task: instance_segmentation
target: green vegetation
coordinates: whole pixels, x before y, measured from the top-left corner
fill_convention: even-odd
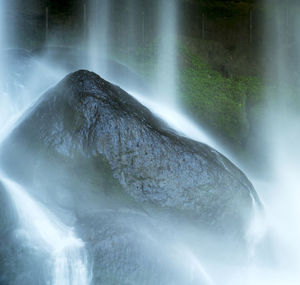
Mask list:
[[[263,84],[256,76],[236,76],[225,74],[222,69],[218,70],[208,62],[207,58],[197,51],[193,51],[188,44],[180,44],[179,51],[179,65],[180,65],[178,77],[179,86],[178,92],[180,101],[185,110],[188,115],[207,129],[215,136],[230,147],[239,152],[246,146],[254,124],[258,124],[257,120],[259,111],[259,107],[262,100],[262,92]],[[155,46],[151,44],[145,48],[126,55],[119,53],[118,59],[124,61],[136,71],[144,76],[147,81],[151,80],[155,70],[156,63]],[[211,44],[206,46],[211,48]]]
[[[213,69],[199,56],[191,53],[188,49],[184,49],[185,64],[182,68],[181,75],[181,95],[183,104],[190,112],[193,117],[203,124],[208,126],[211,131],[225,142],[234,147],[243,147],[247,142],[254,119],[257,115],[257,110],[262,98],[262,83],[257,77],[251,76],[243,76],[239,77],[235,76],[225,76],[219,71]]]

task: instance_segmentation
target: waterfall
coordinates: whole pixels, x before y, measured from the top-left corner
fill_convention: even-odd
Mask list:
[[[176,106],[176,102],[177,74],[177,64],[176,60],[177,56],[177,12],[178,6],[177,0],[165,0],[163,1],[158,1],[158,15],[159,29],[158,34],[159,42],[157,51],[158,55],[158,62],[156,78],[156,86],[158,93],[158,97],[165,102],[172,105],[172,106]]]
[[[6,65],[5,67],[3,63],[5,60],[5,56],[3,51],[7,46],[7,35],[5,32],[6,23],[5,23],[7,15],[6,16],[7,8],[7,3],[5,3],[5,0],[0,0],[0,77],[1,79],[5,76],[6,70],[5,71]],[[6,89],[6,83],[4,80],[0,80],[1,103],[1,107],[0,118],[0,125],[3,125],[6,121],[7,117],[9,117],[14,111],[14,105]]]
[[[300,68],[300,42],[298,34],[300,22],[297,18],[298,11],[279,6],[279,11],[276,15],[275,29],[268,31],[276,34],[266,51],[273,60],[273,64],[269,66],[268,75],[272,74],[272,81],[277,75],[278,89],[270,95],[272,102],[266,123],[267,135],[270,139],[269,149],[274,179],[268,182],[270,191],[266,191],[266,185],[257,188],[262,196],[266,206],[266,217],[262,216],[259,208],[253,197],[253,219],[246,237],[249,247],[250,262],[243,264],[226,264],[228,259],[221,260],[222,264],[199,257],[194,244],[189,247],[177,243],[173,246],[166,243],[158,248],[169,257],[168,262],[177,262],[181,271],[189,276],[190,284],[232,284],[236,285],[271,284],[299,284],[300,253],[299,248],[300,231],[298,226],[299,210],[299,168],[300,152],[295,144],[300,140],[300,128],[299,103],[293,104],[299,88],[298,76]],[[0,180],[12,201],[17,215],[21,241],[40,251],[49,257],[49,261],[41,260],[49,265],[51,278],[47,281],[46,285],[89,285],[92,281],[90,265],[84,241],[79,237],[74,229],[64,224],[53,210],[29,195],[30,190],[0,172]],[[178,111],[177,100],[177,38],[178,0],[158,0],[154,20],[158,23],[157,34],[158,46],[155,54],[157,63],[155,78],[155,90],[157,94],[155,100],[147,98],[129,90],[127,91],[180,134],[222,150],[222,148],[201,129],[190,121]],[[111,12],[114,0],[88,0],[87,20],[87,47],[89,58],[88,66],[105,78],[108,66],[107,58],[112,54],[113,37],[118,37],[110,31],[114,19]],[[31,72],[30,77],[32,82],[28,88],[31,97],[25,100],[21,95],[20,99],[26,101],[20,108],[16,108],[17,98],[12,95],[6,85],[5,77],[11,67],[0,51],[0,96],[1,100],[0,113],[0,143],[16,125],[7,124],[14,116],[30,104],[36,94],[32,91],[37,83],[41,70],[56,81],[62,78],[64,71],[52,70],[51,66]],[[145,11],[140,15],[138,1],[128,0],[125,2],[128,8],[122,31],[118,31],[128,54],[133,53],[140,47],[145,48]],[[6,8],[8,0],[0,0],[0,50],[7,47],[8,38],[6,26],[13,30],[10,24],[5,22],[7,17]],[[272,237],[274,261],[267,260],[269,256],[261,258],[257,257],[261,249],[261,243],[267,234]],[[286,87],[294,84],[295,89]],[[291,104],[294,108],[291,112]]]
[[[115,49],[112,43],[118,43],[126,54],[138,52],[140,48],[145,49],[147,45],[146,39],[150,36],[145,34],[145,26],[149,24],[145,15],[145,11],[138,11],[139,8],[146,9],[141,4],[133,0],[128,0],[121,4],[124,9],[121,19],[115,19],[116,16],[113,11],[114,5],[114,1],[102,0],[89,0],[87,10],[87,47],[89,59],[89,68],[104,78],[107,76],[107,60],[112,54],[112,49]],[[176,96],[177,90],[177,37],[178,31],[177,27],[178,9],[178,0],[166,0],[162,1],[157,1],[154,21],[158,23],[156,33],[157,48],[156,49],[156,59],[154,59],[157,63],[155,74],[153,74],[155,87],[154,91],[159,100],[175,107],[177,102]],[[123,26],[117,28],[113,21],[120,21]],[[119,42],[115,41],[117,37]]]
[[[15,207],[19,222],[19,232],[23,233],[21,242],[29,244],[33,248],[45,253],[50,256],[51,272],[51,281],[44,284],[59,285],[90,285],[91,276],[89,271],[88,260],[84,242],[78,237],[73,229],[64,225],[53,213],[42,204],[31,197],[26,189],[22,186],[1,173],[0,180],[10,197]],[[4,122],[0,131],[0,145],[11,132],[26,111],[26,109],[17,113],[15,109],[11,108],[10,110],[15,110],[15,112],[4,113],[5,108],[10,108],[12,103],[10,99],[6,104],[1,106],[1,118]],[[0,92],[1,100],[4,99],[3,92]]]
[[[88,45],[89,65],[92,71],[98,73],[102,76],[106,74],[107,71],[106,60],[109,56],[109,23],[110,0],[88,0],[88,24],[87,28],[88,34]],[[105,60],[100,63],[100,59],[104,59]]]
[[[185,116],[178,110],[172,106],[171,107],[165,102],[160,102],[159,100],[155,100],[147,98],[138,94],[133,91],[128,91],[129,95],[130,94],[142,104],[148,108],[156,115],[169,125],[172,129],[176,130],[180,135],[185,136],[192,139],[209,145],[217,149],[220,149],[218,144],[210,137],[206,133],[206,132],[190,120]],[[175,121],[174,118],[178,118]]]
[[[298,270],[300,263],[299,244],[300,232],[298,222],[300,217],[299,204],[299,173],[300,169],[299,165],[300,153],[297,143],[300,138],[299,132],[300,128],[300,121],[299,110],[300,102],[299,98],[300,46],[299,27],[300,29],[299,11],[300,7],[298,1],[284,1],[276,3],[273,10],[270,9],[268,15],[269,19],[269,25],[267,28],[269,39],[264,53],[272,59],[267,68],[266,75],[272,82],[276,82],[276,89],[272,91],[265,90],[266,95],[270,102],[266,118],[266,128],[269,141],[268,149],[272,174],[272,192],[267,193],[271,213],[270,222],[275,233],[278,238],[276,251],[282,267],[299,283],[300,281]]]
[[[59,285],[89,285],[91,277],[89,273],[88,260],[84,242],[78,237],[73,229],[64,225],[54,213],[39,202],[33,199],[25,188],[3,174],[0,174],[0,180],[12,201],[16,211],[19,222],[19,232],[22,233],[20,242],[24,243],[27,242],[31,247],[47,254],[51,265],[51,280],[45,280],[44,284]],[[29,92],[31,96],[27,97],[23,96],[25,94],[12,94],[11,92],[19,83],[14,77],[16,73],[10,73],[12,63],[8,60],[6,51],[3,51],[7,44],[7,35],[8,31],[7,27],[11,28],[12,23],[8,23],[6,18],[8,1],[4,0],[0,0],[0,96],[1,100],[0,111],[0,145],[7,135],[12,131],[21,115],[25,113],[27,108],[32,102],[36,96],[32,88]],[[17,105],[18,100],[23,100],[21,104]],[[33,82],[37,84],[35,77]],[[25,86],[21,86],[20,90]],[[6,77],[11,76],[12,78]]]
[[[28,193],[27,189],[7,177],[3,174],[0,174],[0,180],[10,197],[14,205],[19,221],[19,232],[22,233],[20,242],[29,244],[33,248],[45,253],[50,256],[51,272],[51,281],[46,284],[57,285],[86,285],[90,284],[91,276],[89,271],[88,260],[84,242],[78,237],[72,228],[66,226],[48,209],[42,204],[32,198]],[[12,102],[9,100],[6,105],[1,106],[1,118],[4,124],[0,131],[0,143],[8,136],[16,125],[20,118],[26,111],[20,112],[2,112],[2,109],[11,106]],[[0,94],[2,101],[4,97],[2,91]],[[9,109],[14,111],[14,108]]]
[[[11,197],[19,219],[20,231],[24,233],[24,237],[32,246],[37,247],[41,250],[49,254],[52,261],[52,276],[51,285],[89,285],[89,277],[87,257],[83,241],[77,237],[72,229],[62,224],[56,216],[40,203],[34,200],[21,185],[20,185],[1,174],[0,179],[6,189]]]

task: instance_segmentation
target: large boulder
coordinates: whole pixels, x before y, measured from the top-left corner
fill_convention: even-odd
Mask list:
[[[191,267],[200,272],[196,266],[195,258],[183,250],[184,254],[177,252],[179,246],[170,247],[170,240],[177,239],[200,246],[202,255],[208,256],[219,254],[217,260],[231,261],[232,255],[243,242],[253,210],[253,203],[259,203],[255,190],[244,174],[219,152],[204,144],[180,136],[152,114],[149,110],[120,88],[109,83],[93,73],[82,70],[69,75],[57,85],[45,93],[40,99],[23,117],[18,125],[1,145],[0,150],[1,167],[7,174],[26,187],[36,199],[44,203],[68,225],[74,226],[82,239],[86,242],[93,269],[93,283],[101,284],[210,284],[202,275],[189,280]],[[215,243],[209,244],[212,236],[218,236],[218,248]],[[227,250],[228,241],[234,243],[230,250]]]
[[[6,168],[11,170],[10,173],[37,184],[42,181],[41,186],[46,181],[52,185],[50,195],[67,207],[84,207],[84,202],[90,202],[89,212],[104,197],[110,197],[113,202],[121,197],[140,207],[173,214],[182,217],[187,217],[201,224],[222,232],[243,233],[251,215],[253,199],[257,199],[253,186],[242,172],[220,153],[206,145],[180,136],[171,130],[131,96],[119,88],[102,79],[98,75],[82,70],[69,75],[55,87],[49,90],[29,112],[25,118],[2,145],[1,156]],[[63,194],[57,185],[60,180],[71,195]],[[71,176],[61,175],[66,168]]]

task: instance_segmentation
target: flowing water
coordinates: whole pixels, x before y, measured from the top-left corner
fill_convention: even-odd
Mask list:
[[[268,16],[269,21],[266,26],[267,42],[264,52],[269,59],[269,63],[266,67],[266,82],[277,82],[276,88],[266,88],[265,95],[268,103],[264,113],[265,118],[261,136],[268,142],[267,146],[261,145],[269,159],[268,179],[262,181],[253,177],[252,181],[261,197],[265,208],[263,214],[254,203],[253,219],[246,237],[249,250],[249,261],[239,266],[211,266],[219,269],[219,274],[215,272],[208,277],[207,284],[219,284],[248,285],[300,284],[300,253],[299,249],[300,231],[299,222],[300,216],[299,207],[300,201],[299,197],[300,185],[299,177],[300,167],[299,168],[300,154],[297,144],[300,139],[300,118],[299,113],[300,101],[299,97],[300,51],[300,38],[298,34],[300,27],[299,13],[300,9],[296,2],[288,1],[276,5],[272,4]],[[164,119],[169,125],[180,133],[195,140],[206,143],[222,151],[222,146],[218,145],[213,139],[208,137],[205,132],[194,125],[171,106],[163,103],[159,99],[155,100],[145,98],[133,92],[129,92],[143,104],[160,117]],[[193,269],[193,263],[188,259],[188,263]],[[171,20],[164,25],[165,29],[170,24]],[[161,80],[168,86],[169,81]]]
[[[107,67],[104,60],[104,65],[99,63],[99,59],[105,59],[109,58],[110,54],[109,30],[110,24],[109,18],[110,10],[110,0],[89,0],[87,9],[88,13],[87,26],[88,44],[88,48],[89,62],[90,69],[100,74],[105,74],[107,71]]]
[[[256,186],[265,201],[266,209],[266,223],[272,235],[274,244],[273,249],[274,265],[266,268],[266,275],[260,268],[256,271],[260,272],[255,284],[300,284],[300,249],[299,245],[300,235],[299,221],[300,217],[299,205],[300,201],[300,182],[299,178],[300,166],[300,152],[297,146],[300,136],[300,118],[299,114],[300,100],[299,84],[300,60],[300,39],[299,35],[300,23],[299,17],[300,7],[298,1],[280,1],[269,5],[266,25],[267,39],[264,52],[269,61],[266,67],[266,74],[267,84],[272,83],[274,88],[266,88],[265,93],[269,106],[265,112],[265,124],[262,130],[266,137],[267,146],[265,150],[269,159],[269,179],[263,183],[259,182]]]
[[[32,198],[24,187],[15,182],[1,172],[0,180],[5,189],[10,196],[15,208],[18,219],[20,238],[21,243],[29,243],[31,247],[47,254],[51,265],[50,271],[52,271],[50,279],[46,281],[48,285],[89,285],[91,279],[87,256],[84,243],[81,239],[77,237],[75,231],[61,222],[58,217],[42,204]],[[33,79],[27,79],[32,82],[26,87],[16,80],[10,85],[6,84],[11,79],[7,76],[11,70],[11,61],[7,59],[7,53],[2,51],[6,46],[6,31],[5,27],[11,23],[4,23],[6,12],[6,0],[0,0],[0,82],[0,96],[1,100],[0,111],[0,123],[1,127],[0,132],[1,135],[0,144],[16,125],[21,116],[37,97],[36,91],[34,85],[37,85],[36,77],[39,72],[44,72],[48,74],[48,79],[53,77],[50,72],[51,68],[38,66],[36,71],[31,70]],[[30,96],[26,96],[25,91],[29,92]],[[24,99],[18,103],[17,98]],[[16,96],[15,92],[23,93]],[[49,82],[44,85],[49,87]],[[13,74],[14,77],[19,74]]]
[[[156,75],[157,79],[156,84],[158,99],[160,101],[168,104],[176,108],[177,100],[177,80],[178,82],[177,71],[178,68],[177,63],[177,39],[176,35],[178,34],[177,29],[177,21],[178,5],[177,0],[165,0],[163,1],[158,1],[158,13],[159,17],[158,21],[159,25],[159,43],[157,52],[158,54],[158,63]]]
[[[0,174],[0,180],[5,189],[9,194],[14,205],[19,221],[19,231],[22,237],[20,242],[24,243],[28,242],[33,248],[37,248],[41,251],[45,252],[50,257],[52,270],[51,279],[47,284],[56,285],[89,285],[91,279],[87,256],[83,241],[77,237],[73,229],[66,226],[48,209],[29,195],[25,188],[8,178],[5,174]],[[13,112],[7,113],[1,112],[3,118],[6,123],[0,131],[1,136],[0,143],[4,140],[17,124],[17,123],[24,112],[14,113]]]
[[[299,249],[300,231],[299,192],[300,152],[297,146],[300,130],[298,79],[299,70],[297,65],[300,60],[300,39],[298,35],[300,23],[297,17],[298,7],[290,10],[282,5],[272,11],[275,20],[266,28],[268,33],[275,36],[268,39],[272,44],[266,46],[266,51],[273,59],[266,72],[273,81],[276,74],[278,85],[275,92],[266,91],[266,96],[272,97],[266,115],[264,135],[268,137],[268,149],[270,160],[270,179],[263,181],[253,180],[258,191],[263,200],[265,208],[264,217],[254,204],[253,220],[246,237],[249,249],[247,262],[239,265],[216,264],[201,262],[199,257],[193,250],[193,246],[179,243],[161,248],[169,253],[170,259],[181,265],[181,270],[188,273],[192,284],[210,284],[237,285],[300,284],[300,253]],[[92,279],[90,265],[84,243],[76,234],[76,230],[63,224],[51,209],[30,196],[28,189],[12,180],[4,174],[0,174],[0,179],[10,196],[19,219],[19,227],[23,242],[27,242],[49,256],[51,267],[50,285],[89,285]],[[207,135],[205,131],[189,121],[178,109],[176,96],[177,90],[177,51],[176,44],[178,4],[176,0],[157,1],[157,20],[159,27],[157,37],[159,41],[157,54],[158,60],[155,88],[158,95],[155,99],[146,98],[129,90],[132,95],[165,121],[180,134],[205,143],[222,151],[222,147]],[[97,58],[110,58],[111,42],[109,30],[110,24],[110,0],[89,0],[87,11],[87,44],[90,57],[89,67],[93,70],[105,74],[107,66],[99,65]],[[41,65],[32,74],[29,86],[18,86],[19,90],[28,89],[29,95],[25,101],[16,105],[10,90],[0,79],[1,104],[0,109],[0,126],[6,125],[6,130],[2,129],[2,140],[6,137],[15,125],[7,123],[24,110],[38,97],[36,85],[36,77],[41,71]],[[5,0],[0,0],[0,49],[6,48],[7,36],[4,28]],[[61,79],[66,72],[62,70],[54,70],[49,66],[44,66],[42,70],[53,78],[43,87],[48,87]],[[3,72],[9,69],[0,53],[0,76],[4,79]],[[123,36],[133,30],[133,22],[128,21],[128,26],[124,25]],[[129,5],[128,15],[136,15],[135,6]],[[264,248],[270,246],[271,254]]]
[[[15,208],[18,217],[19,225],[19,231],[21,239],[20,243],[29,243],[31,247],[47,254],[51,260],[51,269],[52,273],[50,279],[46,284],[53,285],[89,285],[91,280],[90,269],[88,263],[88,259],[84,243],[81,239],[77,237],[75,231],[61,222],[58,217],[43,205],[31,197],[26,189],[6,176],[5,174],[0,174],[0,181],[10,196]],[[6,107],[10,106],[11,101],[5,101],[6,104],[1,106],[1,119],[5,122],[0,131],[1,137],[0,144],[13,129],[26,109],[22,112],[13,107],[10,109],[10,112],[4,112]],[[0,91],[1,97],[1,103],[7,95]]]
[[[81,239],[77,237],[73,229],[65,225],[48,209],[42,204],[32,198],[26,189],[6,176],[5,174],[0,174],[0,181],[10,196],[15,208],[18,217],[19,225],[18,233],[21,233],[21,243],[29,243],[31,247],[47,254],[51,260],[51,277],[46,284],[53,285],[89,285],[91,278],[87,255],[84,243]],[[15,114],[13,112],[7,113],[1,112],[2,118],[6,123],[0,131],[1,137],[0,144],[16,125],[20,117],[26,110]],[[0,92],[2,100],[4,94]]]
[[[58,218],[44,206],[32,198],[22,186],[1,174],[0,179],[6,189],[10,195],[13,201],[19,220],[20,227],[19,230],[22,234],[23,238],[33,246],[39,248],[39,250],[44,251],[49,255],[52,261],[52,278],[51,282],[46,284],[57,285],[89,285],[89,280],[88,263],[83,241],[77,237],[73,230],[62,224]]]

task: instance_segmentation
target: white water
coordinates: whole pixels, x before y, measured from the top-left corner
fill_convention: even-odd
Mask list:
[[[177,59],[177,45],[178,25],[177,21],[178,7],[178,0],[165,0],[156,2],[156,15],[153,20],[153,24],[157,24],[156,38],[157,42],[156,59],[157,64],[153,89],[157,99],[166,104],[176,107],[177,103],[177,86],[178,79],[177,72],[178,68]],[[89,69],[97,73],[104,78],[106,78],[107,66],[107,62],[99,59],[109,59],[112,55],[112,42],[115,42],[116,32],[111,30],[113,26],[113,18],[109,16],[112,14],[112,3],[108,0],[87,0],[87,47],[89,58]],[[136,7],[142,7],[133,0],[129,0],[122,4],[125,8],[123,18],[122,32],[118,31],[118,35],[119,39],[127,53],[133,52],[137,52],[139,48],[147,48],[145,26],[146,24],[145,11],[138,11]],[[139,33],[138,37],[135,33]]]
[[[6,189],[10,195],[14,203],[17,214],[18,214],[20,227],[19,232],[22,237],[22,242],[27,241],[33,247],[43,251],[47,252],[52,260],[52,276],[51,285],[85,285],[89,284],[89,277],[87,257],[83,241],[76,237],[73,229],[67,227],[60,222],[57,217],[40,203],[32,199],[25,189],[20,185],[2,175],[1,174],[0,179]]]
[[[173,255],[172,259],[177,260],[180,265],[182,266],[181,270],[183,271],[187,271],[189,272],[189,276],[187,279],[187,283],[192,284],[216,285],[212,278],[202,264],[199,259],[187,245],[181,244],[175,244],[173,250]],[[184,264],[183,262],[184,259]]]
[[[139,12],[136,6],[137,6],[137,0],[127,0],[126,4],[127,4],[126,11],[123,11],[126,13],[126,17],[124,22],[123,23],[123,28],[121,32],[122,42],[127,51],[128,56],[138,48],[139,42],[139,29],[144,28],[142,25],[144,24],[142,21],[142,23],[138,21],[137,17]],[[142,40],[144,40],[143,37]]]
[[[110,56],[109,33],[110,19],[109,15],[110,11],[110,0],[88,0],[88,24],[87,29],[88,33],[88,52],[90,63],[89,61],[89,66],[91,70],[97,73],[101,76],[104,76],[107,71],[106,60],[100,65],[100,59],[106,59]]]
[[[19,222],[19,237],[21,243],[28,243],[32,248],[37,249],[48,254],[51,267],[51,280],[44,281],[46,285],[89,285],[91,280],[85,246],[82,240],[77,237],[73,229],[66,226],[48,209],[44,205],[33,199],[23,187],[10,179],[1,173],[0,180],[6,190],[9,194],[15,207]],[[13,81],[14,86],[7,85],[7,78],[3,77],[11,72],[9,62],[3,60],[2,48],[6,48],[6,31],[5,27],[11,23],[4,23],[4,16],[6,13],[6,0],[0,0],[0,98],[1,102],[0,107],[0,144],[6,138],[16,125],[16,123],[29,106],[36,100],[40,88],[47,87],[53,82],[57,81],[57,75],[61,80],[61,74],[57,74],[57,70],[53,71],[50,67],[39,65],[33,70],[28,78],[27,86],[20,86],[18,81]],[[48,81],[39,87],[40,82],[37,79],[41,73],[46,73]],[[13,91],[18,90],[15,94]]]
[[[50,211],[42,204],[34,200],[22,186],[7,177],[3,174],[0,174],[0,180],[6,190],[9,194],[15,207],[19,222],[19,234],[20,242],[27,243],[33,248],[47,253],[51,259],[52,269],[51,280],[47,280],[47,284],[56,285],[86,285],[90,284],[91,276],[88,270],[88,260],[83,241],[77,237],[73,229],[66,226]],[[25,111],[13,115],[4,117],[6,124],[0,131],[0,144],[6,138],[16,125],[16,124]]]
[[[191,280],[197,279],[198,275],[205,279],[206,284],[255,285],[263,285],[274,284],[283,285],[300,284],[300,252],[299,248],[300,232],[299,222],[300,216],[299,206],[300,202],[299,198],[300,184],[299,177],[300,169],[299,165],[300,153],[297,148],[297,144],[300,140],[299,132],[300,116],[295,112],[291,112],[290,107],[285,101],[272,106],[267,124],[267,128],[274,131],[266,133],[270,138],[269,148],[274,179],[267,181],[263,184],[256,182],[256,188],[262,196],[266,207],[266,219],[262,220],[256,208],[254,212],[254,218],[248,233],[250,263],[232,268],[228,268],[224,265],[222,274],[210,276],[196,255],[188,247],[181,245],[176,245],[172,251],[174,256],[186,267],[191,271]],[[52,261],[52,285],[84,285],[90,283],[87,258],[83,242],[76,235],[73,229],[62,224],[57,217],[42,204],[32,199],[24,188],[13,181],[2,175],[2,180],[11,196],[20,219],[20,230],[23,234],[24,239],[48,253]],[[180,133],[195,140],[198,140],[216,148],[222,150],[204,131],[200,129],[174,108],[174,97],[176,90],[175,29],[176,23],[171,15],[175,15],[175,10],[162,8],[162,11],[170,11],[163,17],[165,22],[161,31],[169,36],[162,38],[159,50],[160,57],[159,62],[157,86],[162,92],[159,99],[166,100],[164,104],[133,94],[138,100]],[[100,68],[94,58],[108,55],[107,12],[102,17],[96,16],[97,26],[92,26],[89,34],[90,44],[90,52],[92,56],[91,67],[96,70]],[[293,75],[289,73],[289,54],[281,45],[284,39],[279,39],[277,43],[279,52],[273,55],[277,62],[276,67],[280,76],[284,81],[283,85],[288,84],[288,79]],[[257,257],[257,247],[267,232],[271,233],[272,237],[274,258],[272,262],[261,260]],[[10,95],[6,92],[1,94],[1,104],[0,123],[5,122],[18,111],[12,104]],[[278,88],[278,94],[279,98],[289,98],[285,88]],[[299,31],[300,25],[296,20],[294,28],[295,32]],[[3,38],[0,26],[0,47]],[[161,5],[168,5],[166,1],[161,1]],[[300,60],[300,53],[294,59]],[[99,21],[104,21],[103,25],[99,25]],[[98,13],[104,12],[97,9]],[[300,51],[300,45],[296,51]]]
[[[264,112],[265,122],[260,136],[265,137],[267,144],[261,146],[269,159],[267,177],[264,181],[253,179],[254,185],[263,200],[265,209],[263,218],[256,212],[249,232],[250,258],[249,263],[235,268],[229,268],[226,273],[228,277],[221,284],[246,285],[300,285],[300,228],[299,224],[300,218],[300,153],[298,145],[300,140],[299,89],[300,38],[299,34],[300,26],[299,14],[300,5],[295,1],[274,2],[267,15],[268,22],[266,29],[268,37],[264,52],[270,61],[266,69],[266,77],[274,88],[264,90],[269,103]],[[260,245],[265,237],[265,243]]]
[[[298,143],[300,139],[299,86],[300,39],[299,35],[300,23],[299,17],[300,7],[296,1],[281,1],[273,4],[268,14],[267,36],[268,43],[264,51],[266,56],[271,59],[266,69],[266,76],[276,88],[265,90],[269,103],[268,108],[265,112],[265,125],[262,131],[267,138],[268,145],[265,150],[269,158],[270,178],[262,183],[256,183],[257,190],[261,193],[266,205],[266,224],[272,235],[274,264],[266,269],[266,266],[256,267],[256,275],[252,275],[253,284],[300,284],[300,276],[299,272],[300,264],[300,228],[299,224],[300,216],[300,163],[300,154]]]
[[[19,220],[19,233],[21,238],[20,242],[29,243],[31,247],[47,253],[51,259],[52,269],[51,280],[46,284],[57,285],[86,285],[90,284],[91,276],[89,270],[88,261],[84,243],[81,239],[77,237],[73,229],[66,226],[48,209],[43,205],[33,199],[23,187],[10,179],[1,173],[0,180],[4,187],[8,192],[14,204]],[[6,108],[10,107],[13,102],[10,99],[0,106],[0,111],[2,123],[2,127],[0,130],[0,144],[8,136],[22,116],[26,111],[24,105],[21,111],[13,107],[9,108],[10,112],[5,112]],[[0,91],[1,102],[7,95]],[[27,102],[27,106],[31,103]]]
[[[3,77],[5,73],[5,66],[2,64],[4,60],[4,56],[2,52],[1,51],[7,47],[7,33],[6,35],[5,30],[6,22],[5,24],[6,10],[6,5],[5,0],[0,0],[0,78],[4,78]],[[15,108],[13,104],[12,103],[11,99],[5,89],[5,82],[2,81],[4,80],[0,80],[0,84],[1,98],[1,106],[2,106],[0,114],[0,125],[3,125],[5,122],[7,117],[11,116],[14,112]]]
[[[177,0],[165,0],[163,1],[159,1],[158,10],[159,19],[158,20],[159,26],[159,30],[158,35],[159,41],[157,53],[158,53],[158,64],[156,74],[156,78],[155,89],[157,92],[157,96],[159,100],[172,106],[175,107],[177,103],[177,80],[178,82],[177,73],[178,68],[177,63],[177,15],[178,5]]]
[[[264,215],[254,206],[253,219],[246,237],[249,247],[249,261],[244,264],[226,267],[225,263],[220,268],[220,274],[214,274],[208,278],[214,280],[215,284],[246,285],[300,285],[300,248],[299,244],[300,238],[300,228],[299,224],[300,216],[300,153],[298,145],[300,140],[299,89],[299,67],[295,72],[295,67],[299,66],[300,58],[300,39],[299,35],[300,25],[299,15],[300,7],[280,5],[272,16],[275,20],[267,30],[269,34],[276,34],[276,40],[270,43],[265,52],[273,63],[267,67],[267,77],[276,73],[277,77],[275,81],[278,85],[267,94],[271,101],[265,113],[265,127],[262,132],[262,136],[267,136],[269,145],[265,146],[265,152],[269,154],[270,160],[270,178],[264,182],[253,180],[254,184],[264,203],[265,210]],[[172,106],[172,102],[165,104],[160,104],[160,98],[154,101],[133,93],[134,97],[169,124],[173,128],[183,135],[208,144],[219,150],[223,150],[213,140],[206,135],[204,131],[193,125]],[[182,259],[193,268],[193,261],[187,257]],[[168,80],[161,80],[169,83],[173,75],[165,71],[164,76],[170,76]],[[165,89],[166,94],[173,94],[172,87],[169,90]],[[265,238],[270,238],[262,245],[260,244]],[[291,83],[296,85],[291,92]],[[268,246],[270,253],[264,252]],[[199,257],[194,257],[196,261]]]
[[[52,268],[51,281],[46,283],[53,285],[86,285],[90,284],[91,276],[89,271],[88,260],[83,241],[77,237],[73,229],[66,226],[49,210],[39,202],[34,200],[22,186],[11,180],[3,174],[0,174],[0,180],[4,187],[8,192],[14,204],[19,220],[19,233],[21,238],[20,242],[29,243],[31,247],[47,253],[51,260]],[[16,125],[17,122],[24,112],[20,112],[14,116],[11,114],[1,113],[6,115],[6,118],[2,117],[6,123],[0,131],[0,143],[5,139]]]
[[[155,100],[140,95],[133,91],[129,91],[127,92],[136,99],[143,105],[148,108],[151,112],[164,121],[173,129],[177,131],[179,134],[200,142],[207,144],[215,148],[219,148],[218,147],[217,143],[204,132],[199,126],[195,124],[185,116],[181,112],[174,108],[174,106],[170,106],[163,102],[157,99]]]

